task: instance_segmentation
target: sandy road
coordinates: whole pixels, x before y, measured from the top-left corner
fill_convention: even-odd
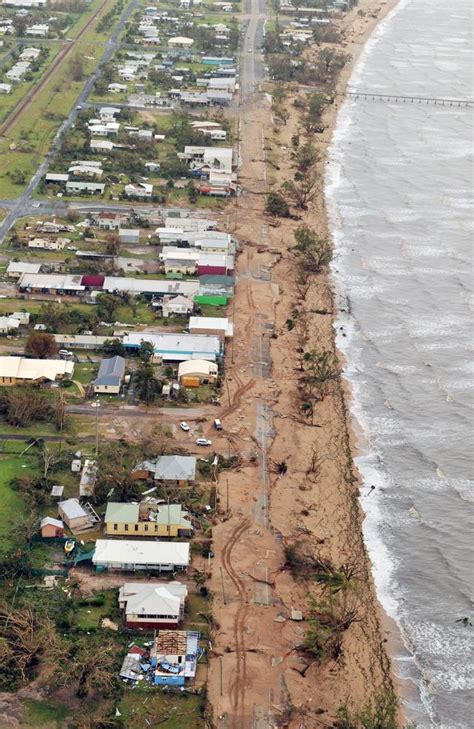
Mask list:
[[[93,16],[89,20],[79,33],[75,40],[65,44],[62,50],[60,51],[47,71],[40,80],[39,84],[29,91],[5,122],[0,129],[0,135],[6,136],[20,118],[40,94],[65,60],[71,53],[74,48],[96,19],[103,9],[108,0],[104,0]]]
[[[246,618],[249,606],[246,595],[245,583],[238,575],[232,561],[232,551],[239,540],[250,525],[250,520],[246,519],[234,528],[222,552],[222,565],[237,592],[238,606],[235,613],[233,626],[236,664],[235,673],[229,688],[229,692],[233,713],[231,726],[237,729],[243,725],[245,713],[245,695],[247,672],[247,661],[245,639],[245,630]]]

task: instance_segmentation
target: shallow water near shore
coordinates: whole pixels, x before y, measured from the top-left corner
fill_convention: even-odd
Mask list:
[[[405,714],[419,726],[471,727],[474,695],[473,630],[457,620],[472,615],[472,520],[473,426],[472,307],[473,297],[472,240],[473,233],[472,108],[348,99],[340,112],[330,152],[326,183],[326,196],[336,250],[333,272],[341,315],[337,325],[337,344],[348,360],[345,373],[352,390],[352,409],[363,434],[357,463],[363,478],[362,505],[366,513],[364,529],[380,601],[399,626],[406,649],[394,658],[394,670],[415,688],[405,700]],[[403,0],[371,37],[350,80],[349,89],[413,96],[460,98],[473,98],[472,2],[463,0],[450,4],[425,0]]]

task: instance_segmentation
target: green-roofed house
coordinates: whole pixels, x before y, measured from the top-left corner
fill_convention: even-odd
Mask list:
[[[106,536],[148,537],[167,537],[190,536],[193,530],[192,522],[188,519],[188,513],[182,510],[181,504],[165,504],[159,503],[154,499],[147,499],[141,503],[133,504],[112,502],[108,503],[104,520]]]

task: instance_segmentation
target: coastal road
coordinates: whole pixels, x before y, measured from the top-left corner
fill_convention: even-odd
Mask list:
[[[8,211],[6,216],[0,224],[0,244],[18,218],[32,213],[27,212],[32,209],[36,211],[32,204],[31,197],[43,176],[47,172],[59,149],[64,136],[73,125],[77,117],[79,107],[86,103],[92,91],[94,83],[99,76],[102,68],[111,58],[113,54],[120,44],[119,39],[125,25],[138,4],[139,0],[131,0],[123,11],[116,24],[110,38],[93,74],[89,78],[80,94],[75,101],[67,117],[59,128],[49,151],[21,195],[9,207],[0,203],[0,207],[5,207]]]

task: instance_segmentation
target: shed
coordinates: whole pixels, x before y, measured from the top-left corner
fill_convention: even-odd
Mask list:
[[[41,536],[44,538],[55,538],[64,536],[64,525],[63,521],[50,517],[46,517],[41,520],[40,525]]]
[[[77,498],[71,498],[58,503],[58,512],[60,517],[72,532],[85,530],[93,526],[94,522],[89,512],[82,507]]]
[[[131,229],[121,228],[118,232],[120,241],[121,243],[132,244],[138,244],[140,241],[140,229]]]
[[[181,384],[185,385],[187,378],[198,379],[199,384],[213,384],[216,382],[218,375],[218,367],[216,363],[205,360],[186,360],[188,361],[181,362],[178,367],[178,379]]]

